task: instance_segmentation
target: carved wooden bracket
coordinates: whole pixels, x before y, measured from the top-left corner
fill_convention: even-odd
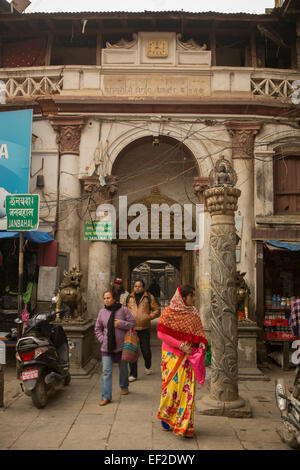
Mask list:
[[[76,155],[80,155],[80,148],[81,132],[86,122],[87,117],[79,116],[57,116],[50,119],[50,122],[55,131],[59,132],[60,147],[60,151],[61,155],[67,154]]]
[[[254,144],[255,136],[259,133],[261,129],[263,124],[262,122],[242,121],[226,121],[225,125],[231,137],[232,141],[232,158],[244,158],[251,159],[253,158]]]

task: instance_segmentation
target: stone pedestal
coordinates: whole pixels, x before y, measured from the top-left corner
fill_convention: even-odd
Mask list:
[[[93,354],[94,330],[94,320],[88,320],[82,323],[63,323],[63,327],[68,339],[70,359],[70,372],[72,377],[81,378],[90,378],[97,361]]]
[[[239,381],[248,380],[269,380],[257,367],[257,351],[256,347],[257,337],[258,332],[260,329],[254,322],[240,321],[238,323],[238,377]]]

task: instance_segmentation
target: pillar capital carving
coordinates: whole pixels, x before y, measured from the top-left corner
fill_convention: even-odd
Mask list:
[[[83,116],[57,116],[50,119],[50,122],[55,131],[57,131],[59,135],[60,149],[61,155],[68,154],[75,155],[79,155],[80,151],[81,132],[86,122],[87,118]]]
[[[253,159],[254,144],[255,136],[259,133],[261,129],[263,124],[262,122],[244,121],[226,121],[225,125],[231,137],[232,141],[232,157],[234,158]]]
[[[211,215],[230,215],[234,216],[234,212],[237,210],[238,200],[241,192],[238,188],[226,186],[219,186],[221,187],[216,187],[205,190],[204,196],[206,200],[206,206]]]
[[[82,183],[83,187],[83,191],[88,195],[90,195],[90,211],[96,211],[97,206],[104,203],[110,203],[113,197],[117,194],[118,188],[118,177],[110,175],[105,177],[106,186],[101,186],[98,176],[84,176],[80,179]]]
[[[194,177],[193,187],[194,193],[196,196],[200,204],[205,204],[205,202],[204,191],[210,187],[208,177]]]

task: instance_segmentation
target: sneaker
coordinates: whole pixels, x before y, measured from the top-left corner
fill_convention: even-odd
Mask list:
[[[145,374],[148,375],[152,374],[152,370],[150,367],[149,369],[145,368]]]
[[[138,380],[137,379],[137,378],[133,376],[129,376],[129,380],[128,378],[129,382],[131,382]]]
[[[121,389],[121,395],[128,395],[129,394],[129,390],[127,389]]]

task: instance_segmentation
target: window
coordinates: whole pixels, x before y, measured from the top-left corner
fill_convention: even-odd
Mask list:
[[[290,156],[276,155],[274,162],[274,213],[279,215],[290,214],[300,214],[300,155],[288,155]]]

